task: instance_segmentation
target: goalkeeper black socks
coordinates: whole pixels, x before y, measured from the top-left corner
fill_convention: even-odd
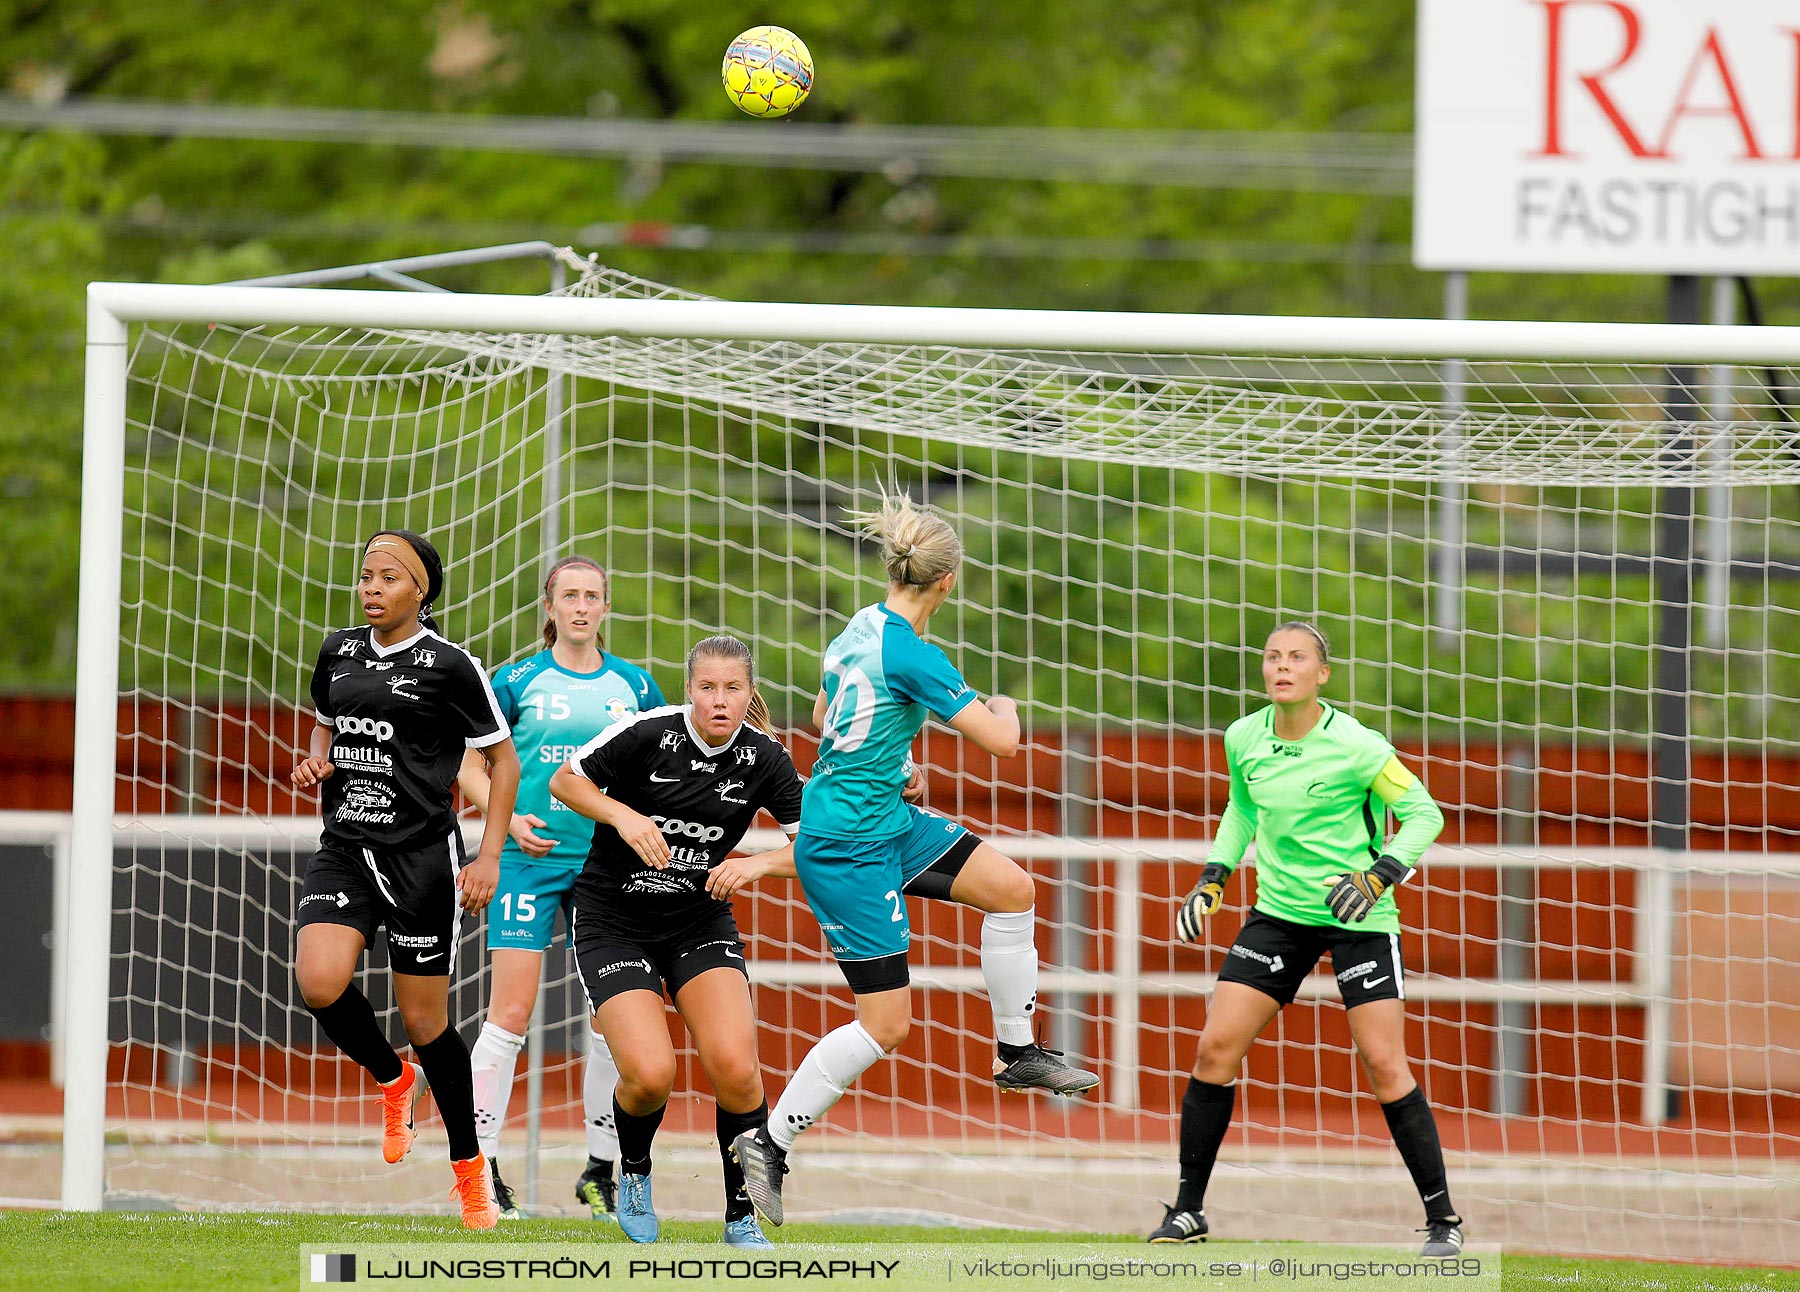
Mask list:
[[[725,1196],[725,1220],[728,1224],[750,1214],[752,1205],[745,1189],[742,1168],[731,1151],[731,1145],[739,1134],[764,1126],[769,1119],[766,1099],[758,1109],[737,1114],[716,1106],[715,1122],[718,1145],[722,1161]]]
[[[1179,1145],[1180,1183],[1175,1205],[1177,1211],[1201,1211],[1206,1188],[1233,1114],[1235,1103],[1235,1084],[1216,1085],[1191,1077],[1182,1101]]]
[[[437,1110],[445,1125],[452,1161],[467,1161],[481,1154],[476,1131],[472,1074],[469,1049],[454,1026],[447,1026],[437,1038],[424,1045],[414,1044],[414,1052],[426,1075]]]
[[[654,1136],[665,1115],[666,1104],[643,1116],[625,1112],[614,1095],[613,1108],[619,1144],[619,1168],[622,1174],[648,1175],[651,1168],[651,1148]]]
[[[402,1061],[383,1031],[368,1000],[353,982],[331,1004],[321,1007],[307,1006],[327,1037],[349,1058],[365,1069],[380,1083],[388,1084],[400,1078],[404,1071]]]
[[[1434,1115],[1420,1087],[1416,1086],[1410,1093],[1395,1101],[1381,1105],[1395,1143],[1410,1173],[1424,1205],[1428,1220],[1449,1219],[1457,1215],[1448,1192],[1446,1170]]]

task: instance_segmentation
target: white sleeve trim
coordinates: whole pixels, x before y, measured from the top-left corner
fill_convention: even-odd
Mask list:
[[[664,706],[655,709],[643,711],[620,718],[604,729],[572,754],[566,765],[573,772],[591,780],[580,765],[583,759],[602,746],[648,718],[659,717],[678,710],[681,706]]]
[[[796,837],[800,828],[800,824],[796,822],[794,823],[778,823],[779,827],[790,839]]]
[[[448,647],[461,653],[470,664],[488,702],[489,710],[497,729],[493,732],[465,738],[465,748],[485,748],[512,736],[511,726],[499,704],[489,677],[480,660],[464,647],[428,630],[422,630],[421,635],[429,635]]]

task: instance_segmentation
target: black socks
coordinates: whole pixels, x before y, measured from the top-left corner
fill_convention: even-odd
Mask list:
[[[1424,1205],[1428,1220],[1449,1219],[1457,1214],[1449,1196],[1443,1155],[1434,1116],[1421,1088],[1416,1086],[1409,1094],[1391,1103],[1381,1105],[1394,1141],[1410,1173]]]
[[[323,1007],[308,1007],[327,1037],[348,1057],[366,1070],[380,1083],[388,1084],[398,1079],[404,1072],[402,1062],[382,1029],[368,1000],[355,984],[351,983],[335,1001]]]
[[[452,1024],[425,1046],[414,1043],[414,1052],[431,1088],[433,1100],[445,1125],[452,1161],[467,1161],[480,1155],[475,1123],[473,1084],[469,1049]]]
[[[1235,1084],[1216,1085],[1191,1077],[1181,1105],[1179,1150],[1180,1184],[1175,1204],[1177,1211],[1201,1211],[1206,1188],[1233,1113],[1235,1104]]]

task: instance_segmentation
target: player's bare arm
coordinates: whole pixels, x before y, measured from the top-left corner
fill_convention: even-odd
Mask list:
[[[328,759],[333,732],[331,728],[316,722],[309,739],[309,754],[298,763],[291,775],[291,783],[297,788],[311,788],[330,777],[336,769]]]
[[[793,859],[793,845],[791,840],[780,848],[764,852],[731,857],[712,869],[706,881],[706,891],[715,898],[729,899],[748,885],[762,878],[795,878],[797,874]]]
[[[659,869],[667,868],[671,856],[666,839],[654,821],[606,794],[585,777],[564,766],[553,775],[550,784],[551,794],[571,809],[599,823],[613,828],[647,866]]]
[[[491,785],[487,761],[481,750],[470,749],[465,752],[456,783],[466,799],[483,816],[487,816]],[[534,813],[514,813],[510,819],[508,834],[526,855],[535,858],[547,856],[555,847],[555,838],[537,834],[536,830],[549,824]]]
[[[996,695],[979,704],[968,704],[950,720],[950,726],[986,752],[997,757],[1010,758],[1018,753],[1021,731],[1016,702],[1009,697]]]

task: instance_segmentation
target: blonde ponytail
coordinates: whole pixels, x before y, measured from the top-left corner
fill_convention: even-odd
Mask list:
[[[875,510],[846,512],[846,518],[860,529],[865,536],[879,543],[889,584],[908,587],[927,587],[960,567],[963,552],[960,540],[949,523],[932,511],[915,505],[907,494],[878,486],[880,501]]]

